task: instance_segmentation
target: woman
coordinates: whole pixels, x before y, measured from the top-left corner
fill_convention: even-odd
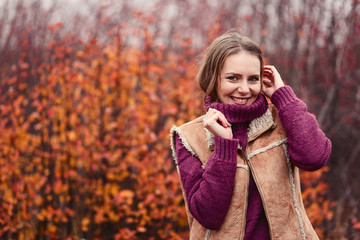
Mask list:
[[[172,149],[179,173],[187,211],[191,239],[318,239],[316,234],[307,216],[302,202],[299,178],[299,169],[314,171],[325,165],[331,153],[331,142],[318,127],[315,117],[308,112],[305,104],[297,98],[289,86],[285,86],[275,66],[263,65],[263,58],[261,49],[247,37],[242,36],[234,31],[230,31],[216,39],[209,47],[199,69],[197,79],[206,96],[205,101],[206,115],[200,117],[179,127],[173,127],[171,131]],[[271,100],[269,104],[265,96]]]

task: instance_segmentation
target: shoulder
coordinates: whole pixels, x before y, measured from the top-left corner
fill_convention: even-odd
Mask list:
[[[281,122],[279,116],[279,111],[275,105],[271,103],[269,103],[268,106],[268,108],[270,112],[275,123],[275,124],[280,123],[281,125]]]
[[[203,115],[182,125],[178,127],[177,126],[173,126],[171,130],[171,135],[177,134],[183,142],[201,142],[205,140],[206,140],[206,132],[204,128],[203,123],[205,116],[206,115]]]
[[[280,133],[280,132],[286,135],[286,132],[284,128],[281,120],[279,116],[279,111],[277,107],[274,104],[270,103],[269,104],[269,110],[273,119],[275,127],[275,132]]]
[[[195,135],[197,135],[203,131],[200,130],[204,129],[203,124],[204,119],[205,115],[203,115],[182,125],[178,126],[176,126],[174,125],[170,131],[170,134],[173,138],[174,134],[180,135],[179,136],[182,140],[186,139],[191,138]]]
[[[185,131],[190,130],[196,128],[203,128],[203,123],[205,116],[206,115],[203,115],[199,117],[184,124],[178,127],[183,131]]]
[[[201,160],[207,160],[211,151],[209,145],[209,138],[208,134],[203,125],[203,122],[205,115],[204,115],[197,118],[178,127],[174,125],[170,132],[171,140],[174,141],[175,134],[178,135],[184,147],[195,156],[196,156]]]

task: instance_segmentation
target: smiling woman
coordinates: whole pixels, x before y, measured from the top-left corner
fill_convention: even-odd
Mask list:
[[[252,104],[256,99],[260,93],[261,89],[260,74],[260,70],[261,68],[259,59],[255,56],[251,54],[244,52],[239,52],[239,53],[231,55],[226,59],[223,67],[217,88],[217,92],[219,100],[223,103],[228,104],[235,104],[248,106]]]
[[[289,86],[284,86],[283,80],[274,66],[269,65],[263,66],[262,50],[251,40],[234,31],[230,31],[214,40],[208,49],[202,62],[197,76],[200,86],[205,94],[206,114],[179,127],[174,126],[171,130],[171,136],[173,155],[180,177],[184,194],[190,229],[190,239],[319,239],[306,214],[301,198],[299,169],[314,171],[325,165],[331,153],[331,142],[318,127],[315,117],[307,112],[305,104],[297,98]],[[265,97],[269,98],[272,103],[268,103]]]

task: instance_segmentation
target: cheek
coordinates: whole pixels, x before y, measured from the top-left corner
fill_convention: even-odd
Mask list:
[[[257,95],[260,94],[262,86],[261,81],[259,81],[258,84],[253,85],[251,88],[252,93],[253,95]]]
[[[227,83],[226,82],[218,81],[216,89],[218,95],[222,95],[227,93],[228,91],[229,93],[229,87]]]

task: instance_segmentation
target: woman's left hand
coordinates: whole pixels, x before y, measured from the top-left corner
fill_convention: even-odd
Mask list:
[[[266,97],[271,98],[272,94],[279,88],[284,86],[284,85],[283,81],[279,73],[274,66],[270,65],[265,65],[263,71],[262,87],[262,91],[265,95]]]

